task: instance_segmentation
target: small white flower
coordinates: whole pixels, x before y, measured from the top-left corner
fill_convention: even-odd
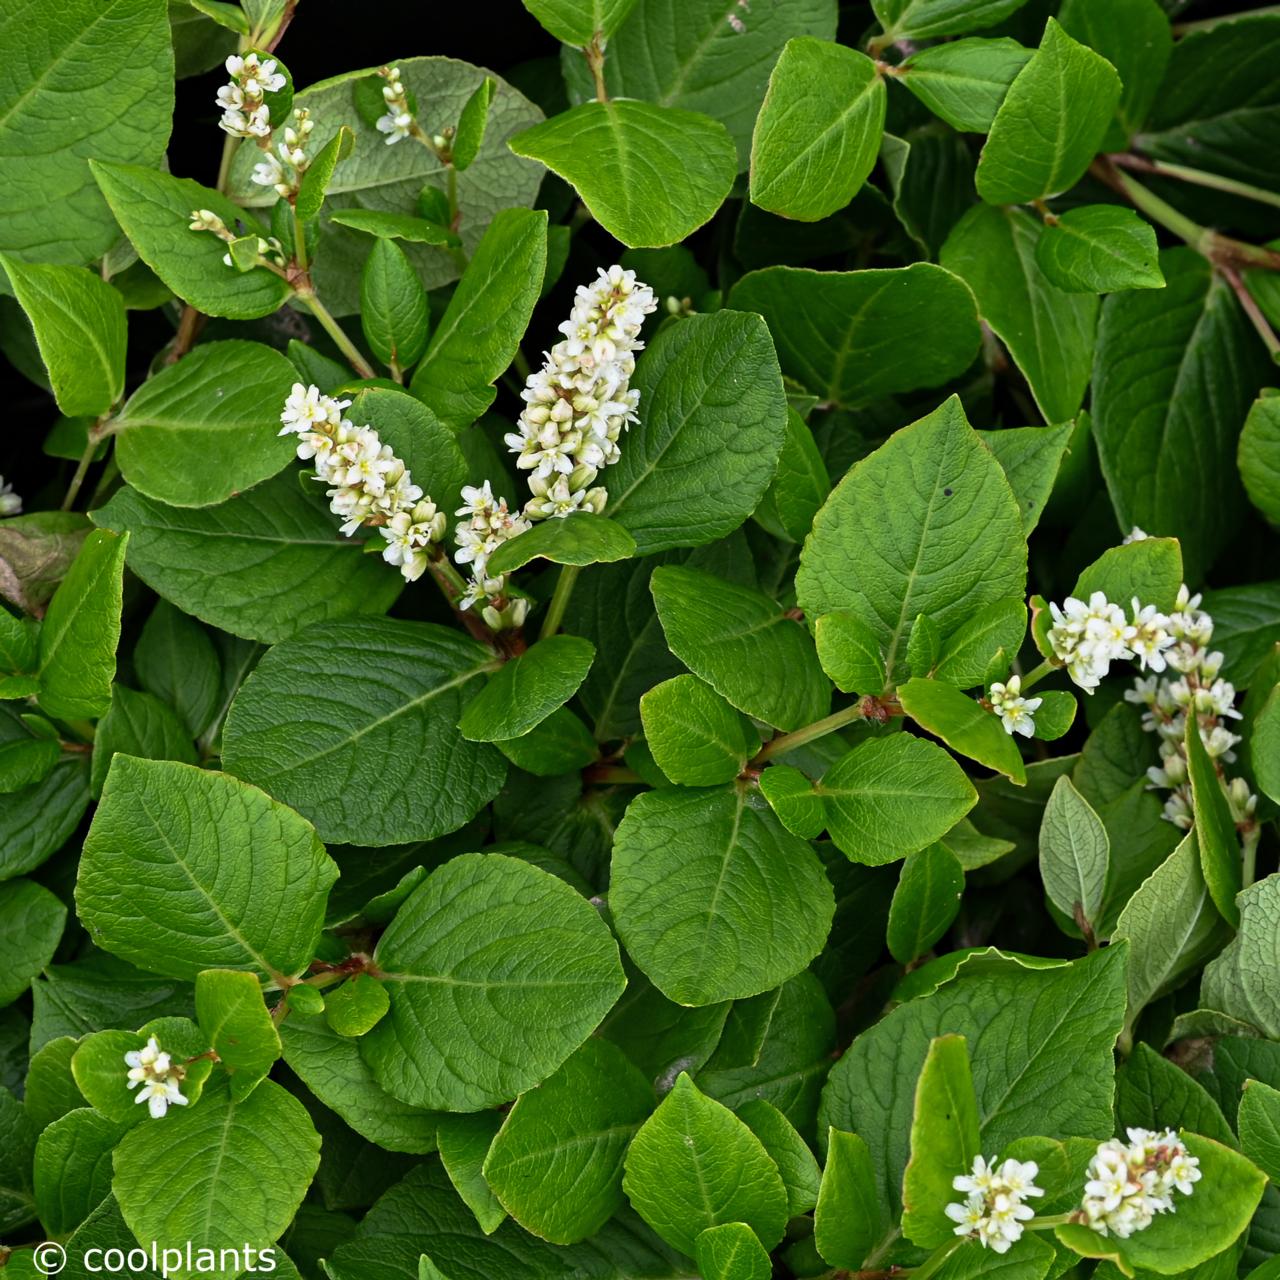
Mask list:
[[[1201,1175],[1198,1162],[1172,1130],[1157,1133],[1132,1127],[1127,1130],[1128,1144],[1115,1138],[1099,1144],[1088,1167],[1081,1206],[1074,1218],[1102,1235],[1125,1239],[1149,1226],[1156,1214],[1176,1211],[1173,1191],[1188,1195]]]
[[[128,1069],[126,1078],[128,1089],[140,1088],[135,1098],[136,1103],[148,1103],[151,1116],[157,1119],[162,1118],[170,1105],[186,1106],[189,1100],[181,1093],[179,1086],[184,1076],[183,1069],[174,1065],[169,1054],[161,1049],[155,1037],[151,1037],[141,1050],[125,1052],[124,1058]]]
[[[1045,1192],[1033,1183],[1039,1169],[1036,1163],[1007,1159],[997,1167],[995,1160],[977,1156],[969,1173],[953,1178],[953,1189],[967,1193],[966,1200],[946,1205],[945,1213],[956,1224],[955,1235],[976,1239],[983,1247],[999,1254],[1005,1253],[1024,1233],[1024,1224],[1034,1218],[1034,1210],[1023,1200],[1041,1196]]]
[[[22,498],[14,492],[12,484],[5,482],[3,476],[0,476],[0,517],[6,517],[19,514],[22,510]]]
[[[1025,698],[1020,695],[1020,675],[1010,675],[1007,683],[996,682],[992,684],[989,698],[993,711],[1000,716],[1005,731],[1011,735],[1016,733],[1029,738],[1034,735],[1034,713],[1042,704],[1043,698]]]

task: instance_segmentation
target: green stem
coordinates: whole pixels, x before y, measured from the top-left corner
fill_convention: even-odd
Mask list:
[[[1028,673],[1020,678],[1020,689],[1024,693],[1045,677],[1062,668],[1050,659],[1046,659]]]
[[[308,259],[305,238],[305,230],[303,220],[299,215],[295,204],[292,210],[294,237],[294,254],[296,262],[300,271],[305,273],[308,269]]]
[[[457,170],[453,164],[449,163],[446,167],[446,194],[448,202],[450,223],[448,228],[452,231],[457,232],[460,220],[460,211],[458,202],[457,179]]]
[[[1038,1216],[1024,1224],[1024,1230],[1031,1231],[1038,1231],[1051,1230],[1061,1225],[1068,1225],[1071,1221],[1074,1214],[1069,1212],[1055,1215]]]
[[[224,137],[215,189],[222,194],[226,194],[231,166],[241,140],[239,136],[227,134]]]
[[[1173,179],[1235,195],[1280,208],[1280,194],[1215,174],[1180,165],[1154,161],[1125,154],[1111,156],[1112,161],[1119,166]]]
[[[300,290],[296,296],[319,322],[348,360],[361,378],[374,378],[376,373],[343,330],[331,313],[327,310],[313,291]]]
[[[865,700],[859,699],[853,705],[799,729],[776,737],[764,745],[751,763],[758,766],[774,756],[788,752],[837,730],[866,716]]]
[[[610,101],[606,85],[604,73],[604,51],[601,45],[597,34],[589,45],[583,49],[584,56],[592,73],[597,101],[606,104]]]
[[[72,509],[80,491],[95,453],[105,437],[113,433],[114,429],[110,418],[102,417],[88,429],[86,447],[78,463],[61,506],[61,510],[67,511]]]
[[[1244,833],[1242,857],[1242,887],[1247,889],[1254,883],[1256,876],[1256,867],[1257,849],[1261,833],[1261,826],[1256,823]]]
[[[1280,341],[1249,289],[1244,279],[1229,264],[1219,264],[1219,271],[1229,284],[1242,308],[1269,352],[1273,361],[1280,362]]]
[[[557,583],[539,637],[544,639],[554,635],[558,631],[578,577],[581,571],[580,566],[566,565],[561,567]]]
[[[922,1265],[911,1272],[912,1280],[924,1280],[940,1271],[952,1254],[966,1242],[966,1238],[958,1236],[934,1251]]]

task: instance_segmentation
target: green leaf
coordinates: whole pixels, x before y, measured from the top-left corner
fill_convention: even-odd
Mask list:
[[[91,177],[86,158],[153,165],[163,162],[173,111],[173,55],[166,0],[74,0],[67,4],[43,1],[6,10],[0,26],[0,45],[24,53],[9,60],[0,76],[0,117],[14,142],[0,160],[0,185],[8,193],[0,217],[0,241],[14,257],[77,264],[101,257],[118,239],[118,230]]]
[[[1010,38],[970,38],[926,48],[906,58],[897,70],[896,80],[913,93],[932,113],[959,131],[987,133],[1011,83],[1032,56],[1032,52]]]
[[[974,806],[978,794],[955,761],[938,745],[902,733],[861,743],[829,768],[815,789],[825,800],[828,830],[833,842],[851,861],[873,866],[894,862],[936,841]]]
[[[1024,209],[997,209],[979,205],[968,212],[953,229],[940,254],[940,261],[969,285],[977,299],[980,315],[1005,345],[1029,384],[1036,403],[1047,421],[1053,423],[1073,418],[1081,407],[1091,376],[1098,309],[1097,297],[1065,293],[1047,279],[1036,261],[1037,246],[1045,232],[1040,220]]]
[[[1187,1072],[1146,1044],[1139,1041],[1118,1072],[1116,1112],[1121,1124],[1139,1126],[1155,1130],[1180,1126],[1235,1148],[1238,1142],[1216,1101]]]
[[[1132,292],[1110,296],[1102,310],[1093,393],[1094,439],[1118,524],[1125,531],[1137,525],[1150,532],[1179,538],[1188,581],[1196,582],[1238,526],[1245,509],[1235,462],[1237,436],[1263,376],[1260,352],[1226,282],[1216,277],[1203,257],[1189,249],[1166,250],[1159,260],[1168,284],[1164,292]],[[1151,465],[1154,459],[1193,456],[1199,460],[1194,468]]]
[[[482,144],[487,124],[488,114],[495,86],[492,77],[486,77],[467,100],[460,113],[451,149],[451,158],[454,169],[461,174],[474,162]]]
[[[35,619],[16,616],[0,607],[0,695],[7,699],[23,697],[38,692],[38,680],[33,673],[38,670],[39,638],[40,623]]]
[[[320,213],[326,193],[339,163],[350,155],[354,147],[354,133],[344,125],[312,157],[302,178],[295,204],[295,210],[298,218],[304,221],[314,218]]]
[[[1013,738],[1004,728],[998,716],[952,685],[938,680],[912,678],[898,688],[898,697],[905,712],[926,730],[942,740],[955,751],[1005,775],[1018,784],[1026,783],[1025,766]],[[918,623],[912,637],[919,632]]]
[[[489,1236],[505,1219],[507,1214],[488,1184],[482,1172],[487,1153],[504,1117],[496,1111],[483,1111],[470,1114],[443,1114],[439,1117],[437,1138],[442,1163],[458,1194],[474,1215],[482,1231]]]
[[[1064,291],[1076,293],[1107,293],[1133,289],[1164,288],[1164,276],[1160,269],[1154,228],[1131,210],[1108,205],[1087,205],[1074,208],[1047,222],[1035,250],[1037,264],[1051,283]]]
[[[126,480],[141,494],[174,507],[209,506],[223,502],[280,472],[293,458],[295,440],[279,436],[279,413],[297,377],[291,363],[281,354],[259,343],[229,341],[201,345],[179,362],[150,377],[128,401],[117,418],[116,459]]]
[[[827,820],[823,797],[814,789],[809,779],[797,769],[786,765],[774,764],[760,775],[760,790],[787,830],[805,839],[815,839],[825,829]]]
[[[814,1218],[814,1243],[821,1257],[833,1266],[857,1270],[869,1254],[878,1236],[878,1212],[874,1166],[867,1143],[859,1135],[830,1128],[828,1132],[827,1159]]]
[[[1251,502],[1272,525],[1280,525],[1280,454],[1280,398],[1273,392],[1265,392],[1252,404],[1239,439],[1237,455],[1240,477]]]
[[[818,221],[845,207],[860,189],[874,165],[883,131],[886,97],[883,80],[872,59],[854,49],[808,36],[790,39],[774,66],[751,140],[750,201],[770,212],[804,221]],[[815,83],[823,86],[822,93],[813,93]]]
[[[144,625],[133,655],[134,669],[143,688],[177,712],[185,724],[191,738],[197,738],[208,728],[218,709],[222,676],[218,655],[208,634],[195,620],[161,599],[156,605]]]
[[[230,1090],[233,1101],[242,1101],[250,1095],[281,1055],[281,1043],[276,1027],[264,1002],[258,980],[253,974],[235,970],[219,969],[201,971],[195,979],[195,1003],[197,1020],[230,1077]]]
[[[1181,547],[1175,538],[1146,538],[1109,549],[1081,572],[1072,590],[1074,596],[1086,600],[1095,592],[1101,591],[1108,600],[1117,602],[1127,609],[1135,597],[1142,605],[1153,604],[1162,611],[1172,611],[1184,576]]]
[[[712,786],[733,781],[758,747],[759,739],[740,714],[709,686],[692,675],[680,675],[655,686],[641,697],[640,706],[645,738],[661,771],[673,782],[687,786]]]
[[[587,640],[569,635],[553,635],[538,642],[500,667],[477,694],[467,703],[458,722],[458,730],[465,739],[475,742],[490,742],[520,737],[535,727],[571,698],[583,681],[595,656],[594,646]]]
[[[69,1036],[52,1039],[31,1055],[26,1071],[24,1091],[24,1105],[27,1117],[37,1130],[42,1130],[69,1111],[83,1106],[85,1101],[74,1080],[71,1069],[71,1060],[78,1042]]]
[[[178,763],[119,756],[112,765],[83,850],[75,892],[79,916],[99,945],[149,971],[187,979],[210,967],[246,969],[273,983],[304,970],[315,954],[328,889],[338,874],[308,822],[263,793],[228,776]]]
[[[878,20],[893,39],[915,38],[962,34],[994,25],[1004,20],[1021,7],[1025,0],[874,0],[872,7]]]
[[[555,564],[579,566],[630,559],[636,552],[635,541],[623,527],[611,519],[590,512],[575,512],[563,518],[549,519],[535,524],[532,528],[501,544],[488,559],[487,564],[491,574],[509,573],[539,558]]]
[[[0,794],[17,792],[42,781],[59,762],[62,752],[56,730],[48,721],[30,714],[21,717],[7,706],[0,714]]]
[[[935,679],[962,688],[969,688],[983,682],[989,665],[1001,648],[1007,653],[1016,653],[1022,644],[1027,628],[1027,609],[1023,601],[1019,598],[999,601],[984,608],[959,627],[944,641],[932,674]]]
[[[1274,688],[1254,721],[1250,745],[1250,758],[1258,785],[1262,792],[1275,801],[1280,795],[1280,695]]]
[[[1069,1248],[1085,1257],[1112,1257],[1127,1275],[1138,1269],[1163,1275],[1183,1275],[1230,1247],[1246,1229],[1267,1183],[1264,1175],[1251,1162],[1223,1145],[1194,1133],[1181,1134],[1189,1152],[1200,1161],[1201,1179],[1191,1196],[1176,1195],[1176,1212],[1161,1215],[1147,1228],[1125,1239],[1103,1238],[1086,1226],[1069,1224],[1055,1228],[1057,1239]]]
[[[460,241],[465,254],[474,255],[490,221],[500,210],[534,204],[543,175],[541,167],[514,156],[506,144],[511,135],[541,120],[540,110],[513,86],[482,68],[448,56],[400,58],[396,63],[411,100],[415,98],[423,112],[422,124],[432,132],[457,121],[464,105],[487,76],[496,84],[478,159],[456,178]],[[369,249],[365,235],[339,223],[333,215],[365,210],[411,216],[420,214],[419,195],[424,189],[444,194],[448,168],[433,149],[416,143],[386,146],[386,136],[364,121],[356,126],[354,150],[337,170],[328,190],[311,275],[316,290],[334,316],[350,315],[358,311],[360,271]],[[296,95],[294,106],[308,109],[317,126],[308,141],[312,150],[324,146],[345,123],[356,124],[352,94],[362,82],[373,81],[381,112],[381,79],[364,69],[327,79]],[[457,259],[434,243],[411,244],[406,251],[426,289],[433,290],[454,281],[461,274]],[[230,187],[233,198],[252,210],[276,204],[277,194],[251,182],[255,147],[241,148],[232,166]]]
[[[43,1227],[51,1236],[66,1236],[73,1232],[111,1192],[112,1150],[125,1132],[125,1126],[87,1107],[79,1107],[58,1119],[42,1132],[37,1143],[32,1174],[36,1207]]]
[[[190,732],[171,708],[150,694],[137,692],[119,684],[113,684],[110,709],[97,726],[91,763],[90,782],[95,795],[100,793],[112,760],[116,753],[153,760],[172,760],[194,765],[197,759]]]
[[[964,869],[955,854],[940,842],[906,856],[891,904],[887,932],[887,944],[892,955],[901,964],[910,965],[928,952],[952,924],[958,914],[965,883]]]
[[[376,358],[396,372],[416,363],[428,346],[429,312],[426,294],[408,258],[392,239],[375,239],[366,261],[361,280],[361,324],[365,339]]]
[[[222,262],[228,246],[214,233],[189,229],[193,211],[207,209],[219,216],[230,230],[241,229],[242,234],[265,235],[264,230],[227,197],[196,182],[157,170],[91,159],[90,167],[116,218],[144,262],[178,297],[206,314],[245,321],[274,313],[292,293],[292,287],[280,276],[260,266],[242,273]]]
[[[525,6],[548,32],[565,44],[580,47],[590,44],[594,36],[600,35],[602,47],[633,7],[635,0],[524,0]]]
[[[1205,1008],[1226,1014],[1242,1023],[1254,1026],[1262,1035],[1274,1039],[1280,1038],[1280,996],[1269,976],[1273,970],[1280,931],[1280,876],[1271,875],[1247,888],[1237,898],[1240,920],[1237,936],[1218,957],[1205,966],[1202,979],[1201,1004]]]
[[[811,527],[814,516],[831,489],[830,477],[824,460],[811,431],[795,410],[788,408],[786,433],[775,477],[752,517],[772,534],[794,542],[802,542]]]
[[[701,1093],[684,1071],[669,1094],[635,1136],[628,1151],[623,1187],[632,1205],[658,1234],[678,1249],[693,1255],[700,1232],[728,1222],[744,1222],[752,1228],[767,1250],[782,1238],[787,1216],[786,1191],[775,1164],[751,1130],[726,1107]]]
[[[196,510],[174,508],[149,500],[130,488],[121,489],[93,517],[103,527],[129,533],[128,567],[168,601],[205,622],[244,637],[274,643],[311,623],[348,614],[385,612],[404,585],[400,576],[376,559],[361,553],[360,545],[342,537],[321,496],[303,493],[295,476],[286,473],[216,507]]]
[[[888,682],[896,683],[913,619],[926,613],[945,636],[989,603],[1023,595],[1026,565],[1020,513],[1000,466],[969,426],[955,397],[926,417],[899,432],[849,471],[820,511],[802,553],[796,584],[797,601],[807,615],[819,616],[837,609],[850,609],[873,630],[884,651]],[[954,557],[957,544],[966,547],[962,561]]]
[[[912,1153],[904,1174],[902,1234],[922,1248],[935,1249],[955,1239],[954,1224],[945,1214],[945,1206],[954,1199],[953,1178],[970,1172],[980,1149],[978,1109],[965,1037],[953,1034],[933,1038],[916,1084],[910,1139]]]
[[[1191,787],[1196,835],[1204,878],[1214,903],[1227,923],[1237,927],[1240,923],[1240,910],[1236,898],[1242,887],[1241,848],[1230,806],[1215,765],[1205,748],[1196,716],[1188,718],[1184,741],[1187,769]]]
[[[32,981],[52,959],[62,937],[67,909],[54,894],[34,881],[18,879],[0,883],[0,971],[0,1008],[10,1004],[24,994]]]
[[[358,974],[326,994],[324,1012],[326,1023],[341,1036],[354,1038],[365,1034],[388,1012],[390,1003],[386,988],[374,978]]]
[[[452,233],[440,225],[412,215],[378,210],[369,210],[357,208],[333,212],[329,219],[331,223],[365,232],[374,236],[430,245],[449,245],[453,238]]]
[[[231,1249],[233,1257],[243,1258],[246,1245],[260,1251],[271,1245],[289,1225],[319,1164],[320,1139],[302,1105],[280,1086],[267,1080],[245,1100],[235,1101],[218,1082],[207,1089],[201,1105],[179,1109],[159,1123],[143,1123],[130,1131],[115,1150],[112,1188],[125,1221],[138,1239],[153,1241],[160,1250],[175,1249],[183,1258],[189,1241],[200,1240],[200,1249]],[[198,1273],[180,1266],[171,1271],[183,1280]],[[234,1266],[208,1273],[232,1278],[239,1270]],[[259,1176],[264,1168],[272,1171],[269,1180]]]
[[[379,941],[374,959],[391,996],[391,1012],[359,1042],[362,1055],[383,1088],[412,1105],[448,1110],[476,1110],[511,1098],[549,1076],[587,1037],[621,993],[625,984],[615,942],[590,903],[562,880],[523,861],[496,854],[466,854],[437,869],[411,894]]]
[[[902,268],[845,272],[822,272],[780,265],[749,273],[733,288],[730,305],[763,314],[773,334],[783,371],[826,401],[844,405],[863,404],[884,396],[939,385],[964,372],[977,354],[981,338],[972,293],[950,272],[927,262]],[[911,341],[926,316],[936,328],[929,343]]]
[[[664,790],[639,794],[631,803],[615,834],[610,877],[610,910],[627,953],[668,998],[689,1006],[751,996],[775,987],[802,970],[823,947],[834,911],[833,893],[813,849],[783,829],[765,805],[741,787],[715,791]]]
[[[93,272],[73,267],[26,264],[0,255],[0,262],[7,274],[14,293],[30,322],[56,400],[64,415],[103,416],[123,395],[127,333],[122,295]]]
[[[490,745],[468,745],[454,728],[470,694],[494,660],[489,651],[455,630],[432,624],[382,619],[326,623],[272,648],[244,683],[226,719],[222,754],[227,770],[265,788],[314,822],[323,839],[372,846],[435,838],[461,826],[496,795],[505,775],[501,757]],[[343,694],[339,699],[310,673],[322,670],[341,679]],[[403,770],[406,757],[429,786],[405,787]],[[331,785],[335,770],[346,780],[342,788]],[[375,668],[367,660],[372,651],[379,657]]]
[[[1028,537],[1036,527],[1052,492],[1064,459],[1071,454],[1073,441],[1083,441],[1083,435],[1077,436],[1077,424],[1068,422],[1054,426],[1014,428],[978,432],[983,440],[999,460],[1022,511],[1024,531]]]
[[[489,225],[451,299],[411,385],[412,393],[431,406],[448,426],[457,431],[470,424],[486,410],[494,398],[493,383],[514,359],[541,291],[546,264],[547,216],[541,211],[514,209],[499,212]]]
[[[526,772],[545,777],[557,777],[583,768],[599,758],[599,749],[590,731],[578,716],[567,707],[561,707],[521,738],[498,741],[494,744],[510,762]]]
[[[816,1206],[820,1192],[821,1172],[812,1151],[791,1122],[774,1104],[763,1098],[754,1098],[739,1104],[736,1114],[752,1129],[778,1167],[787,1190],[789,1215],[793,1217],[810,1211]],[[762,1043],[757,1046],[755,1058],[748,1066],[758,1066]],[[719,1056],[718,1052],[709,1065],[709,1069],[714,1073]],[[775,999],[780,1000],[781,988]],[[740,1002],[733,1009],[742,1007]]]
[[[484,1163],[484,1177],[507,1212],[529,1232],[564,1246],[594,1235],[622,1206],[623,1158],[629,1142],[653,1108],[653,1089],[617,1046],[594,1036],[586,1041],[557,1071],[535,1088],[521,1095],[503,1122]]]
[[[1040,47],[1013,81],[997,113],[979,161],[975,181],[979,197],[991,204],[1022,204],[1066,191],[1077,183],[1100,148],[1120,98],[1121,80],[1107,60],[1071,38],[1053,18],[1048,19]]]
[[[50,603],[40,633],[40,706],[46,713],[61,719],[96,718],[105,714],[110,704],[120,632],[125,551],[130,538],[105,531],[94,531],[87,538]]]
[[[724,537],[748,519],[773,479],[786,428],[786,396],[768,332],[758,317],[722,310],[714,314],[693,316],[660,332],[638,364],[632,386],[640,392],[641,422],[629,431],[620,462],[609,473],[610,516],[633,535],[641,556],[675,547],[696,546]]]
[[[743,1222],[729,1222],[707,1228],[697,1235],[694,1251],[700,1275],[708,1280],[769,1280],[773,1273],[772,1263],[768,1253],[751,1227]]]
[[[1265,1172],[1272,1182],[1280,1183],[1280,1091],[1260,1081],[1252,1079],[1247,1081],[1240,1104],[1238,1123],[1241,1147],[1244,1153]]]
[[[73,833],[90,800],[89,767],[83,759],[65,758],[42,780],[11,794],[0,794],[0,831],[4,838],[0,846],[0,878],[9,878],[34,870],[62,845]]]
[[[1044,811],[1039,838],[1039,866],[1046,893],[1053,904],[1069,919],[1083,919],[1096,927],[1099,921],[1110,861],[1110,845],[1106,830],[1093,808],[1072,784],[1068,776],[1057,779]]]
[[[762,592],[725,582],[692,568],[670,565],[654,569],[650,587],[670,650],[691,670],[743,713],[781,729],[792,730],[824,717],[830,709],[830,687],[820,667],[814,645],[805,629]]]
[[[594,218],[616,239],[631,247],[659,247],[683,240],[713,216],[731,189],[737,166],[733,142],[721,123],[699,113],[627,99],[585,103],[516,135],[509,144],[515,154],[540,161],[572,185]]]
[[[886,682],[883,654],[875,631],[850,610],[837,610],[818,617],[814,630],[817,651],[822,668],[839,689],[845,692],[878,693],[884,689]]]

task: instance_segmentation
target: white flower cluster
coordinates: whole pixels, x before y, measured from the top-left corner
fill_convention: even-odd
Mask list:
[[[302,177],[310,162],[306,149],[307,139],[315,127],[307,108],[298,108],[293,111],[291,124],[285,127],[281,141],[277,145],[278,156],[267,149],[252,171],[252,181],[259,185],[273,188],[282,198],[291,199],[295,197],[301,185]]]
[[[969,1174],[953,1178],[953,1189],[966,1194],[965,1200],[946,1205],[945,1213],[956,1224],[955,1235],[977,1239],[983,1247],[1004,1254],[1022,1236],[1025,1223],[1034,1217],[1034,1210],[1023,1201],[1044,1195],[1044,1190],[1033,1183],[1039,1171],[1037,1163],[1007,1159],[997,1167],[994,1157],[989,1161],[978,1155]]]
[[[264,100],[264,93],[279,91],[285,87],[286,77],[277,69],[277,60],[270,58],[261,61],[255,52],[242,56],[233,54],[226,59],[225,68],[232,79],[218,90],[217,103],[224,111],[218,125],[232,136],[265,139],[271,136],[270,111]]]
[[[6,517],[19,514],[22,510],[22,498],[14,492],[12,484],[4,481],[3,476],[0,476],[0,517]]]
[[[205,231],[213,233],[225,242],[229,244],[236,239],[235,235],[225,224],[220,216],[209,209],[191,210],[189,229],[193,231]],[[275,237],[261,237],[257,238],[256,252],[258,258],[282,269],[286,266],[287,256],[280,241]],[[223,254],[223,263],[229,267],[235,265],[230,252]]]
[[[1005,731],[1011,735],[1016,733],[1028,738],[1034,735],[1034,713],[1044,701],[1040,697],[1026,698],[1021,695],[1020,675],[1010,675],[1006,683],[995,682],[990,686],[989,699],[992,710],[1000,717]]]
[[[1054,624],[1047,636],[1056,658],[1065,666],[1074,684],[1091,693],[1108,673],[1112,661],[1137,659],[1144,670],[1163,671],[1166,665],[1165,651],[1176,642],[1169,629],[1169,620],[1151,605],[1142,606],[1136,598],[1131,602],[1132,612],[1128,619],[1120,606],[1107,600],[1104,592],[1094,591],[1087,602],[1069,596],[1061,606],[1049,604]]]
[[[381,92],[386,106],[386,113],[376,121],[376,128],[386,135],[385,141],[388,146],[412,135],[415,122],[405,88],[401,80],[399,67],[382,67],[377,73],[385,82]]]
[[[362,525],[376,526],[387,543],[382,558],[399,567],[407,581],[417,580],[427,568],[431,546],[444,538],[446,517],[412,480],[411,473],[371,426],[358,426],[342,415],[352,402],[322,395],[316,387],[295,383],[281,415],[281,435],[298,434],[297,457],[312,461],[318,480],[329,485],[330,510],[342,519],[342,532],[349,537]]]
[[[161,1119],[170,1105],[186,1106],[188,1101],[179,1088],[185,1074],[182,1067],[174,1065],[169,1054],[161,1050],[155,1037],[151,1037],[143,1049],[127,1052],[124,1056],[128,1069],[127,1076],[128,1088],[133,1089],[141,1085],[135,1099],[136,1103],[148,1102],[151,1117]]]
[[[534,496],[525,509],[530,518],[561,517],[579,509],[601,512],[608,497],[605,488],[591,488],[601,469],[619,460],[619,436],[635,418],[640,393],[628,386],[635,367],[635,355],[642,347],[639,336],[645,317],[657,308],[653,290],[636,280],[635,272],[613,265],[589,286],[579,286],[571,316],[559,327],[563,337],[547,355],[543,368],[528,377],[522,396],[526,404],[518,423],[519,430],[504,437],[509,447],[518,454],[517,467],[530,472],[529,484]]]
[[[1157,1133],[1137,1128],[1127,1129],[1128,1143],[1113,1139],[1100,1144],[1089,1165],[1082,1206],[1076,1217],[1099,1234],[1127,1238],[1150,1225],[1156,1214],[1175,1211],[1174,1190],[1189,1196],[1201,1175],[1198,1162],[1172,1130]]]
[[[505,498],[495,498],[487,479],[482,486],[464,486],[461,492],[464,505],[455,512],[462,519],[457,525],[455,536],[459,548],[454,557],[457,564],[469,566],[472,577],[459,603],[459,608],[466,609],[479,603],[485,621],[495,630],[522,625],[527,613],[527,599],[518,596],[502,604],[506,589],[506,575],[490,576],[487,571],[488,559],[501,543],[526,531],[532,526],[529,519],[509,511]]]
[[[1224,721],[1241,719],[1241,714],[1235,707],[1235,686],[1219,676],[1224,654],[1210,649],[1214,627],[1213,618],[1200,607],[1201,595],[1192,595],[1185,583],[1180,589],[1173,612],[1164,621],[1173,643],[1163,654],[1169,674],[1136,679],[1133,688],[1125,692],[1125,700],[1143,707],[1143,728],[1158,735],[1161,764],[1148,770],[1152,788],[1172,791],[1165,805],[1165,816],[1181,828],[1190,829],[1193,820],[1185,754],[1185,736],[1188,713],[1196,715],[1202,743],[1211,758],[1224,764],[1232,762],[1241,736],[1230,731]],[[1245,821],[1253,812],[1257,802],[1243,779],[1236,778],[1228,785],[1228,794],[1236,821]]]

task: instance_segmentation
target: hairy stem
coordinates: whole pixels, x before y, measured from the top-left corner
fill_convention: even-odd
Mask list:
[[[299,290],[296,296],[318,321],[335,343],[361,378],[375,378],[375,372],[333,316],[321,302],[316,294],[310,290]]]
[[[544,639],[554,635],[559,629],[578,577],[581,571],[580,566],[565,565],[561,568],[557,583],[539,637]]]

